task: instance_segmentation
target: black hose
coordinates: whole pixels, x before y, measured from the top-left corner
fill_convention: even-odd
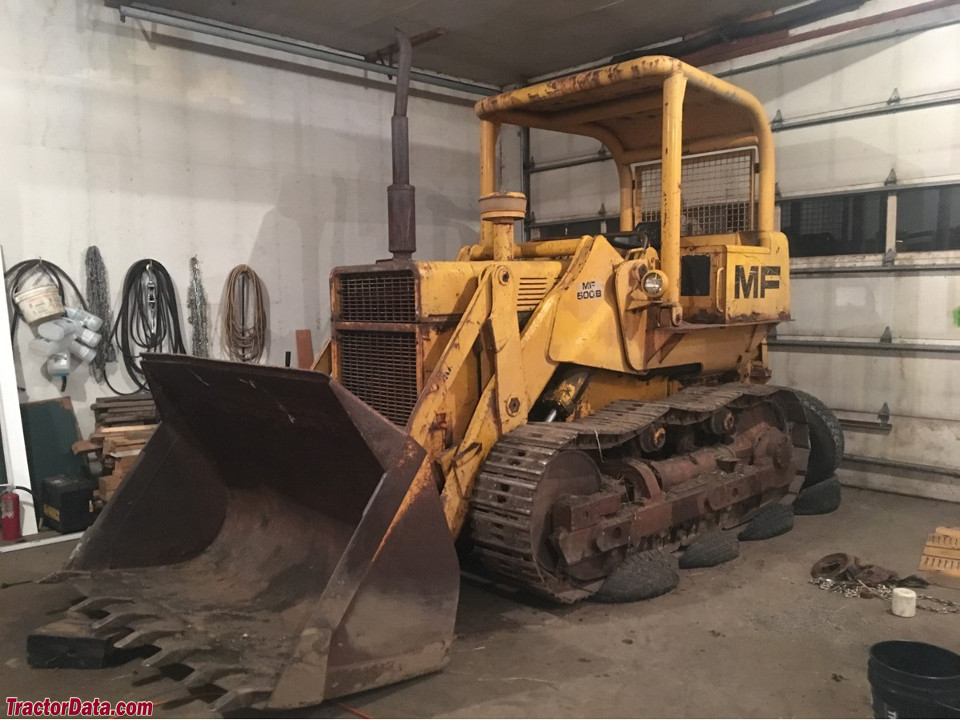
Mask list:
[[[131,394],[148,389],[140,363],[143,352],[168,352],[186,354],[173,281],[164,266],[156,260],[145,259],[136,262],[129,268],[124,279],[119,310],[109,338],[116,343],[125,370],[138,389],[130,393],[119,392],[107,381],[108,386],[119,395]]]
[[[19,262],[9,268],[4,275],[9,302],[12,307],[11,338],[15,339],[19,321],[25,317],[19,307],[13,300],[13,296],[25,288],[21,285],[36,273],[46,275],[57,288],[60,299],[63,304],[68,305],[65,295],[64,282],[72,290],[78,302],[83,309],[88,310],[87,305],[76,283],[59,267],[55,264],[41,259],[33,259]]]

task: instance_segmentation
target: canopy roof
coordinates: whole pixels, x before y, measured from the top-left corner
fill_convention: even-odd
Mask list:
[[[685,151],[700,152],[752,145],[769,140],[769,127],[763,107],[755,97],[741,89],[673,58],[662,56],[649,56],[537,84],[483,99],[476,104],[476,112],[481,119],[589,136],[600,140],[620,162],[638,162],[660,158],[663,105],[662,83],[672,75],[681,74],[687,81],[684,99],[683,140]]]

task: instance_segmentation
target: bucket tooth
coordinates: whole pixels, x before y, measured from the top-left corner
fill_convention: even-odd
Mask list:
[[[119,649],[129,649],[152,645],[159,639],[179,634],[183,628],[165,622],[141,623],[131,633],[116,641],[113,645]]]
[[[189,663],[189,666],[193,668],[193,672],[180,682],[188,688],[194,689],[210,684],[216,684],[216,681],[229,675],[240,674],[244,674],[246,669],[243,666],[210,662],[200,662],[196,663]]]
[[[118,628],[129,627],[136,621],[152,618],[157,618],[156,613],[140,609],[135,608],[128,610],[109,610],[107,616],[92,622],[91,627],[95,630],[117,629]]]
[[[208,648],[194,640],[186,639],[179,639],[168,636],[157,640],[155,644],[160,650],[141,661],[142,666],[149,668],[154,668],[181,663],[191,656]]]
[[[99,611],[110,605],[120,605],[133,603],[135,599],[128,597],[98,596],[84,598],[71,606],[70,611],[75,612],[89,613]]]
[[[241,709],[260,706],[267,701],[272,693],[276,682],[275,678],[271,678],[243,673],[235,673],[219,677],[213,684],[226,690],[225,694],[209,705],[210,709],[221,714]]]

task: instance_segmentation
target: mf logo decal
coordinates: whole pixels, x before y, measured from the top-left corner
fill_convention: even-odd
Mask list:
[[[734,294],[735,298],[764,298],[767,290],[780,289],[780,266],[750,266],[748,271],[743,265],[735,265]]]
[[[600,282],[596,281],[580,281],[576,299],[581,300],[593,299],[602,297],[602,288]]]

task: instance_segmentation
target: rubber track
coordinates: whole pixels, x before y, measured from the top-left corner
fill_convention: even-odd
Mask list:
[[[616,401],[591,416],[566,423],[529,423],[516,429],[497,442],[478,473],[471,502],[470,514],[475,551],[489,570],[536,594],[561,602],[574,602],[589,596],[600,583],[578,585],[572,578],[560,583],[536,561],[530,522],[537,487],[549,462],[562,450],[577,449],[600,454],[630,441],[656,421],[669,425],[698,422],[723,408],[744,398],[764,399],[786,392],[793,401],[788,403],[787,414],[794,424],[805,422],[802,408],[791,392],[777,387],[734,383],[720,386],[698,386],[687,388],[658,403],[627,400]],[[794,434],[794,443],[798,450],[806,452],[807,435],[805,426]],[[805,467],[805,453],[801,458]]]

